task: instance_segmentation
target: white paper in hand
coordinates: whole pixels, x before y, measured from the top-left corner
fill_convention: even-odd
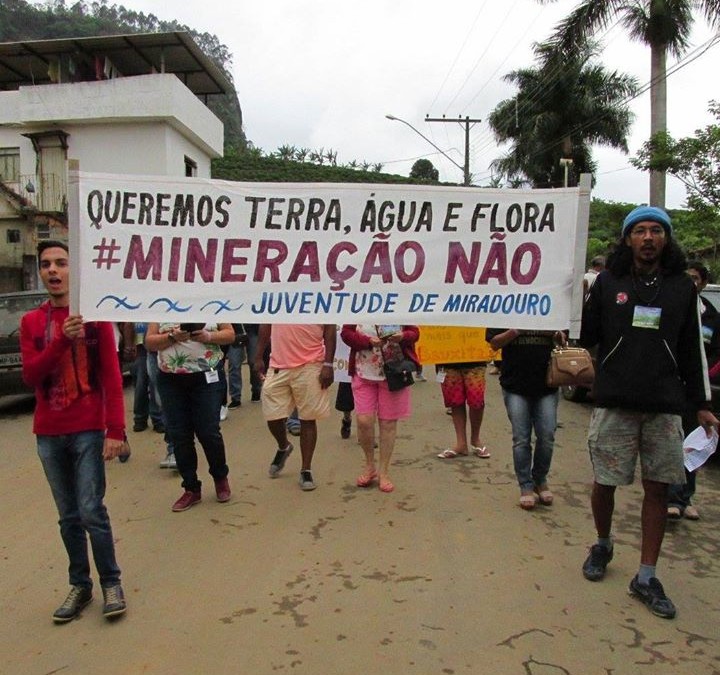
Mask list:
[[[691,472],[703,465],[710,455],[714,453],[716,449],[718,441],[718,434],[715,428],[712,429],[712,433],[710,438],[707,437],[704,427],[698,427],[688,435],[683,442],[684,458],[684,464],[686,469]]]

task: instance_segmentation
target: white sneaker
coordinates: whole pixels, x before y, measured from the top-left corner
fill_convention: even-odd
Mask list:
[[[220,421],[224,421],[227,419],[228,413],[228,408],[226,405],[222,405],[220,411]]]
[[[169,469],[176,469],[177,467],[175,456],[173,452],[169,452],[163,460],[159,464],[160,468]]]

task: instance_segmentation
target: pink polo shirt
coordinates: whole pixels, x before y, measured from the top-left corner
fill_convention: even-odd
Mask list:
[[[308,363],[319,362],[324,362],[325,354],[325,348],[323,336],[324,328],[323,324],[273,324],[271,332],[271,344],[270,367],[282,369],[294,368]]]

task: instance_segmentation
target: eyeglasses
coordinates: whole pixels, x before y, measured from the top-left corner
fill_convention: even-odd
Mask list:
[[[665,231],[662,226],[656,225],[658,226],[642,227],[642,226],[633,228],[630,233],[630,236],[634,237],[643,238],[649,235],[655,237],[664,237]]]

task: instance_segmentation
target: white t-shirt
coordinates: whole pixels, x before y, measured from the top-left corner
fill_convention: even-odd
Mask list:
[[[591,269],[586,272],[584,276],[584,280],[587,286],[587,291],[591,288],[595,281],[599,273],[598,271]]]

